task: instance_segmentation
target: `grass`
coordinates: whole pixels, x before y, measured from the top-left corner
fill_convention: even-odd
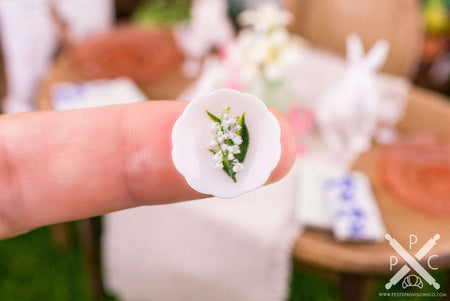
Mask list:
[[[334,285],[327,281],[315,275],[297,269],[292,272],[291,287],[291,293],[289,301],[301,301],[305,300],[312,301],[319,301],[338,300],[337,291]],[[390,279],[387,277],[385,278],[378,278],[373,289],[373,295],[371,300],[395,301],[414,301],[434,299],[437,300],[449,300],[444,298],[435,298],[419,296],[414,297],[380,296],[379,293],[384,293],[388,291],[384,288],[385,283]],[[423,281],[423,289],[413,288],[402,289],[401,282],[389,290],[390,293],[435,293],[436,290]],[[445,283],[445,272],[443,271],[432,274],[441,285]],[[444,292],[443,288],[441,288],[440,292]]]
[[[18,237],[0,242],[0,300],[11,301],[16,300],[20,301],[37,300],[55,301],[68,300],[87,300],[89,295],[87,282],[86,271],[81,262],[80,253],[77,245],[75,244],[66,250],[59,250],[55,249],[50,241],[47,228],[42,228]]]
[[[42,228],[21,236],[0,242],[0,301],[26,301],[30,300],[61,301],[80,301],[89,300],[90,293],[88,286],[87,268],[84,267],[74,229],[72,229],[71,246],[65,250],[59,250],[53,247],[52,242],[49,237],[47,228]],[[334,285],[319,277],[304,271],[296,269],[292,272],[291,291],[289,301],[318,300],[322,301],[337,300],[336,289]],[[375,294],[373,300],[406,300],[410,301],[419,300],[425,300],[424,297],[409,297],[405,298],[395,297],[380,297]],[[379,279],[376,284],[375,293],[385,291],[383,287],[387,279]],[[437,279],[439,283],[444,283],[444,272],[433,274]],[[424,287],[420,292],[434,292],[425,282]],[[391,291],[398,292],[406,292],[398,285]]]

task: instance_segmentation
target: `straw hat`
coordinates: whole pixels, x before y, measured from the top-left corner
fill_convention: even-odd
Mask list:
[[[423,38],[423,31],[421,22],[419,2],[415,0],[330,0],[286,0],[287,7],[295,15],[295,21],[290,30],[311,41],[315,46],[332,50],[344,55],[346,36],[350,33],[356,33],[361,36],[366,51],[380,38],[386,39],[390,44],[390,53],[387,61],[382,71],[411,78],[416,73],[421,57]]]

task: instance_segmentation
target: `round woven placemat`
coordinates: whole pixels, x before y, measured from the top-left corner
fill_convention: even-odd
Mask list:
[[[174,70],[179,64],[182,59],[182,56],[176,45],[172,35],[170,31],[154,30],[146,28],[134,26],[122,26],[103,34],[88,39],[80,44],[74,46],[69,52],[69,59],[73,69],[85,79],[112,78],[123,76],[129,77],[139,84],[144,84],[153,81]]]
[[[446,138],[440,138],[431,134],[413,134],[405,137],[395,144],[387,148],[381,153],[378,166],[381,183],[395,196],[397,200],[424,212],[440,215],[450,215],[450,139]]]

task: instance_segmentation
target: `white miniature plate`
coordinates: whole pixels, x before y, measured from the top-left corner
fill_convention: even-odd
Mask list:
[[[268,179],[271,173],[278,163],[281,155],[280,128],[277,120],[262,101],[254,95],[243,93],[230,89],[218,89],[209,94],[191,101],[175,124],[172,133],[172,141],[173,145],[172,156],[176,169],[183,175],[190,186],[200,193],[213,195],[222,198],[232,198],[261,187]],[[211,141],[216,139],[216,133],[210,129],[215,124],[207,113],[207,111],[218,117],[226,106],[230,107],[230,115],[239,117],[245,113],[245,122],[249,135],[248,151],[242,164],[244,168],[235,173],[235,180],[222,168],[216,166],[217,162],[213,160],[214,155],[209,149],[219,146],[211,146]]]

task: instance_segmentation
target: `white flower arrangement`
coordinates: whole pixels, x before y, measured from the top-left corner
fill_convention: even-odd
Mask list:
[[[231,107],[226,105],[219,118],[210,112],[206,111],[208,115],[214,123],[214,124],[211,128],[215,135],[210,144],[214,147],[207,149],[215,155],[211,158],[215,163],[215,167],[224,170],[226,174],[232,178],[234,182],[237,182],[235,174],[244,169],[243,163],[245,159],[250,139],[248,130],[245,121],[245,112],[241,116],[231,117],[230,113]]]
[[[292,85],[292,70],[303,60],[303,41],[300,37],[290,34],[286,27],[293,19],[290,13],[279,8],[273,4],[265,4],[254,10],[247,10],[240,15],[239,21],[245,28],[240,31],[237,37],[223,45],[216,56],[207,56],[204,61],[203,70],[195,84],[183,94],[183,98],[190,99],[194,98],[218,88],[225,87],[247,92],[258,96],[268,105],[276,109],[282,113],[286,114],[290,105],[294,100],[296,90]]]
[[[268,179],[272,171],[277,165],[281,155],[280,128],[277,120],[260,99],[253,95],[229,89],[219,89],[191,101],[175,124],[172,133],[172,156],[175,167],[183,175],[190,186],[198,192],[224,198],[231,198],[253,190],[263,185]]]
[[[259,76],[268,81],[279,81],[283,80],[283,76],[286,68],[296,61],[301,55],[301,44],[299,38],[295,38],[288,33],[286,26],[291,22],[292,18],[290,13],[280,9],[273,4],[265,4],[254,10],[248,10],[243,12],[239,17],[240,24],[249,27],[242,30],[235,41],[228,49],[230,62],[231,65],[239,65],[243,74],[243,80],[250,80]]]

